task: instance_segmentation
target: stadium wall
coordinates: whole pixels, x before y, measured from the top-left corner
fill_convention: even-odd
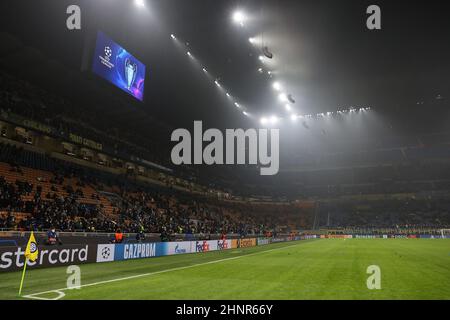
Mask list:
[[[47,247],[40,247],[38,259],[34,262],[28,261],[27,268],[33,269],[54,267],[68,265],[75,265],[87,263],[92,263],[96,261],[96,249],[94,246],[87,244],[81,245],[67,245]],[[24,259],[25,246],[17,246],[13,247],[4,247],[0,248],[0,272],[21,270],[24,265]]]
[[[56,267],[74,265],[89,263],[99,263],[119,261],[183,254],[191,254],[214,251],[228,250],[238,248],[246,248],[274,243],[303,240],[324,238],[333,239],[347,239],[402,238],[441,239],[442,235],[341,235],[337,236],[327,235],[304,235],[297,236],[266,238],[253,238],[222,240],[212,240],[190,241],[133,243],[113,244],[87,244],[52,246],[39,246],[39,254],[38,259],[34,262],[28,262],[28,268],[32,269]],[[24,263],[24,258],[25,246],[12,246],[8,247],[0,247],[0,272],[8,272],[22,270]],[[450,238],[450,235],[444,235],[444,238]]]
[[[99,263],[139,259],[181,254],[199,253],[213,251],[219,251],[237,248],[245,248],[258,246],[258,238],[247,238],[245,239],[215,240],[189,241],[165,242],[131,243],[115,244],[94,244],[50,246],[39,246],[39,255],[36,262],[28,262],[28,268],[32,269],[64,266],[88,263]],[[25,246],[11,246],[7,247],[0,247],[0,272],[18,271],[22,269],[24,264],[24,259]],[[268,244],[272,240],[268,238],[259,238],[261,244]],[[290,240],[286,237],[284,241]]]

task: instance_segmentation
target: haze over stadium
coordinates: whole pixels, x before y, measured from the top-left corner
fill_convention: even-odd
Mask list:
[[[40,300],[59,299],[287,300],[321,299],[450,299],[450,71],[449,21],[443,1],[346,1],[104,0],[0,2],[0,299]],[[262,305],[256,312],[271,312]]]

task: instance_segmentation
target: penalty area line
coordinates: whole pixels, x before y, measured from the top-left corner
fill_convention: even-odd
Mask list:
[[[275,251],[291,248],[299,245],[302,243],[297,243],[292,245],[286,246],[279,248],[275,248],[258,252],[227,258],[200,263],[187,266],[179,267],[158,271],[136,275],[127,277],[119,278],[92,283],[82,285],[75,288],[64,288],[52,290],[45,291],[27,295],[22,296],[22,298],[42,300],[58,300],[64,297],[65,295],[64,291],[71,290],[77,290],[83,288],[122,281],[128,280],[155,275],[197,267],[206,265],[219,263],[238,259],[242,258]],[[41,295],[49,294],[51,293],[57,293],[59,297],[53,298],[48,298],[38,297]]]

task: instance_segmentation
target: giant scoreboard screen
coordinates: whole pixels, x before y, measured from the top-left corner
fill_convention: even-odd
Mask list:
[[[102,32],[98,32],[92,68],[93,72],[112,83],[119,88],[141,101],[143,100],[144,92],[145,72],[146,66],[137,59],[126,50],[115,42]]]

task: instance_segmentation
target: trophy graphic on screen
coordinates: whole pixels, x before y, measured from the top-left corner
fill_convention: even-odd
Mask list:
[[[135,80],[137,73],[137,64],[132,62],[131,60],[127,58],[125,62],[125,75],[127,88],[130,92]]]

